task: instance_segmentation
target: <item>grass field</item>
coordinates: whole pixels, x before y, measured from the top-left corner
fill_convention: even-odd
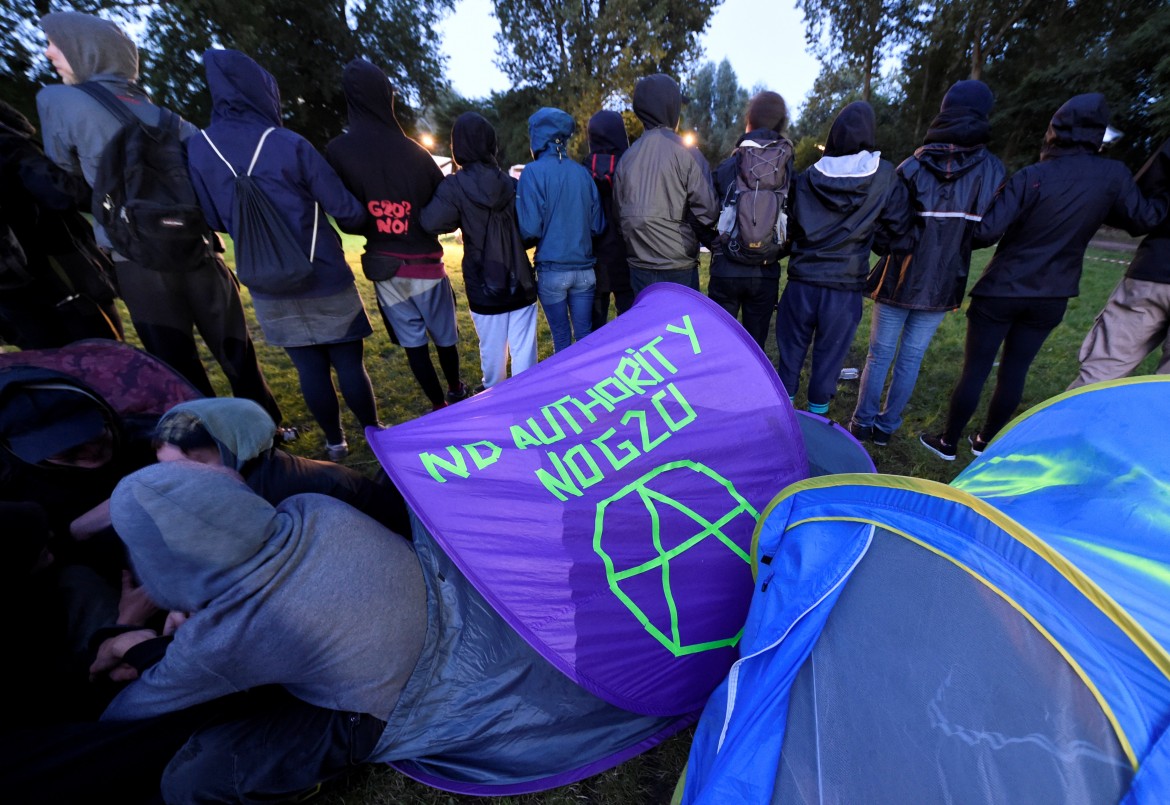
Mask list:
[[[915,476],[948,483],[971,461],[970,452],[961,449],[958,460],[949,463],[936,459],[917,443],[917,432],[941,430],[950,391],[961,365],[966,320],[961,311],[947,315],[930,348],[915,393],[907,409],[903,429],[887,447],[871,449],[879,472]],[[1077,351],[1096,314],[1123,273],[1128,254],[1091,250],[1086,261],[1080,297],[1071,301],[1065,320],[1050,336],[1031,371],[1021,411],[1062,391],[1077,373]],[[577,784],[535,795],[490,800],[499,803],[558,805],[667,803],[686,758],[690,735],[688,731],[613,770]],[[378,399],[382,420],[390,426],[430,412],[430,406],[408,370],[404,351],[392,345],[379,321],[372,286],[360,276],[358,282],[376,331],[366,343],[366,362]],[[485,800],[448,794],[416,784],[388,768],[370,766],[327,785],[316,800],[324,805],[394,804],[411,805],[447,805]],[[258,328],[252,327],[265,372],[286,414],[287,423],[297,426],[304,435],[290,446],[294,452],[318,458],[323,454],[323,441],[300,396],[294,370],[282,351],[264,344]],[[461,304],[459,313],[461,361],[465,381],[474,386],[480,379],[476,338],[464,300],[460,267],[462,247],[450,240],[444,242],[447,264]],[[352,454],[346,463],[372,473],[375,462],[353,418],[345,412]],[[847,423],[856,399],[857,381],[842,383],[829,413],[834,420]],[[847,365],[861,368],[865,359],[870,307],[869,302]],[[361,238],[344,238],[350,265],[358,265]],[[551,342],[542,316],[539,353],[542,358],[551,354]],[[972,273],[978,277],[993,251],[976,252]],[[1153,371],[1153,357],[1140,366],[1139,373]],[[216,388],[227,394],[226,381],[215,375]],[[982,408],[972,421],[972,430],[981,423]],[[706,288],[706,261],[704,257],[702,284]],[[775,360],[774,339],[767,350]],[[990,381],[984,395],[984,405],[990,392]],[[805,403],[802,393],[796,404]]]

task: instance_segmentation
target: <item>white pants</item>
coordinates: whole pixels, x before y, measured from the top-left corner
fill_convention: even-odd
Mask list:
[[[513,376],[537,363],[537,307],[535,303],[527,307],[506,313],[496,314],[479,314],[472,311],[471,315],[480,343],[480,355],[484,388],[490,388],[507,378],[507,366],[510,355]]]

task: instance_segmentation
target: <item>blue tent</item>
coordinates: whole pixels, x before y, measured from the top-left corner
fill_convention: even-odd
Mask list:
[[[783,491],[762,514],[753,541],[755,589],[736,662],[703,711],[677,800],[687,803],[854,802],[1157,802],[1170,790],[1170,615],[1165,608],[1170,576],[1170,377],[1104,383],[1059,396],[1020,417],[950,485],[894,476],[842,475],[797,482]]]

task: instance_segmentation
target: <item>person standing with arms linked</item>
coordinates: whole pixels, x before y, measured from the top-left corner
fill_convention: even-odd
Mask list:
[[[971,292],[962,372],[951,396],[945,427],[940,434],[921,433],[920,442],[937,457],[950,462],[956,458],[958,441],[978,405],[980,394],[1002,345],[996,384],[982,428],[967,437],[973,454],[978,455],[1013,416],[1022,399],[1028,370],[1050,332],[1062,321],[1069,298],[1077,296],[1086,247],[1103,222],[1139,235],[1152,229],[1166,216],[1166,198],[1145,199],[1125,164],[1099,155],[1110,114],[1104,95],[1093,93],[1072,97],[1053,116],[1044,139],[1040,161],[1014,174],[1001,188],[973,236],[977,248],[1000,242],[995,254]]]

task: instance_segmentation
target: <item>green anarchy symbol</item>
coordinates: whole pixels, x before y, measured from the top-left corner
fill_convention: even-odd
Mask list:
[[[742,561],[750,565],[750,556],[728,535],[729,527],[753,529],[759,513],[737,492],[732,483],[703,464],[684,460],[661,465],[597,504],[593,548],[605,563],[607,580],[611,591],[634,615],[650,634],[676,657],[684,656],[734,645],[740,638],[742,627],[733,635],[713,636],[705,641],[684,645],[680,634],[679,611],[671,581],[671,563],[686,562],[686,552],[709,540],[717,540]],[[613,512],[614,504],[636,494],[650,517],[652,543],[656,555],[635,566],[617,570],[613,558],[603,546],[607,509]],[[666,473],[696,473],[710,480],[713,490],[703,498],[717,503],[715,517],[700,513],[650,485]],[[669,634],[653,623],[643,607],[622,589],[622,582],[644,573],[656,573],[661,575],[661,588],[669,618]],[[674,534],[666,535],[672,538],[686,536],[669,549],[664,546],[662,512],[673,509],[694,523],[694,531],[689,536]],[[623,527],[610,523],[612,541],[616,532],[623,532],[622,542],[628,552],[628,517],[622,516]],[[669,488],[680,481],[667,477],[654,486]],[[689,485],[696,483],[692,477],[684,480]],[[615,513],[610,521],[620,520]],[[621,511],[628,516],[628,508]]]

